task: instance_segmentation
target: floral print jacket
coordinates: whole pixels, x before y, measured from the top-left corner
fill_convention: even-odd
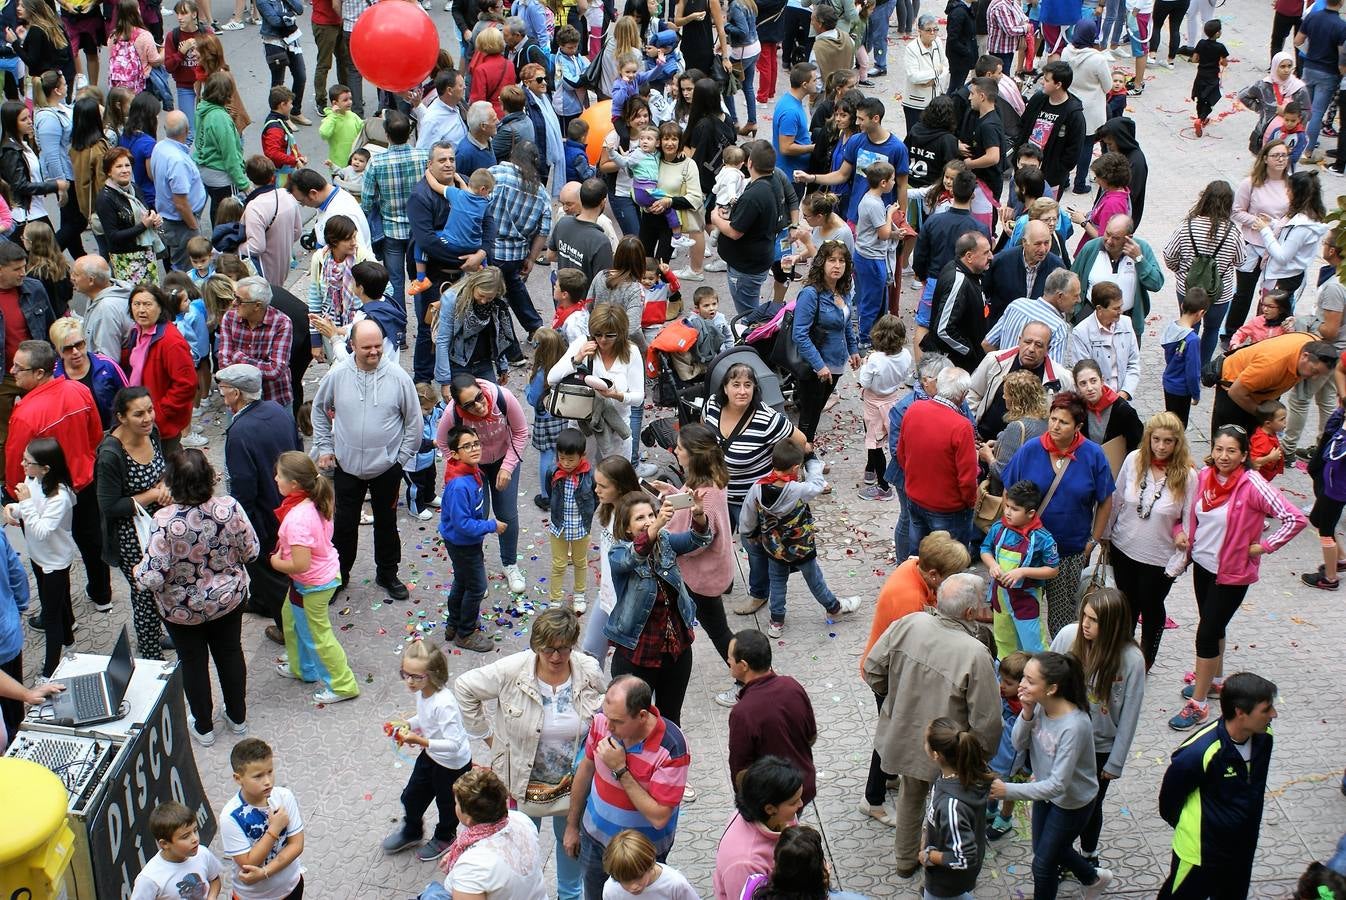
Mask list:
[[[134,571],[140,588],[153,593],[161,615],[167,622],[180,625],[198,625],[230,613],[247,598],[250,581],[243,564],[256,560],[259,553],[258,539],[242,508],[231,496],[217,496],[198,506],[171,504],[154,513],[154,526],[145,555]]]

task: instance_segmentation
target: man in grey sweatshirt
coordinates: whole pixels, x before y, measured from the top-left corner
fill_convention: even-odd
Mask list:
[[[320,470],[333,472],[335,503],[333,542],[339,556],[343,586],[348,583],[358,548],[359,516],[366,494],[370,497],[374,520],[376,584],[385,589],[391,600],[406,600],[410,594],[398,576],[401,550],[395,515],[403,468],[419,448],[424,427],[420,407],[410,375],[383,353],[384,335],[374,320],[361,320],[351,329],[352,354],[331,368],[321,382],[313,402],[314,445]]]

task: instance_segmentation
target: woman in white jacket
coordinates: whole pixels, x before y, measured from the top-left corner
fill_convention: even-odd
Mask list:
[[[1321,197],[1318,172],[1313,170],[1296,172],[1290,179],[1290,204],[1286,214],[1286,222],[1276,232],[1272,229],[1273,221],[1261,215],[1254,225],[1263,239],[1267,254],[1262,283],[1267,286],[1275,285],[1292,293],[1297,293],[1303,281],[1305,273],[1318,257],[1320,242],[1331,226],[1325,222],[1326,212]]]
[[[602,704],[606,682],[594,657],[574,652],[580,636],[579,620],[573,611],[556,606],[537,615],[529,636],[529,648],[458,676],[453,687],[469,737],[483,739],[492,751],[491,768],[501,777],[520,810],[539,824],[543,815],[551,818],[556,841],[557,894],[562,897],[579,895],[583,878],[579,860],[569,857],[562,845],[577,755],[582,748],[594,716]],[[487,719],[485,703],[496,701],[494,724]]]
[[[644,371],[640,352],[628,335],[628,317],[624,308],[610,303],[596,305],[590,314],[588,339],[572,343],[564,357],[550,369],[547,378],[549,385],[555,385],[575,373],[580,366],[586,366],[589,374],[610,383],[608,387],[596,390],[598,394],[618,407],[619,417],[628,422],[632,408],[642,406],[644,399]],[[638,440],[638,436],[631,433],[624,437],[609,428],[595,433],[595,453],[592,460],[595,464],[611,454],[629,456],[632,452],[632,440]]]
[[[946,92],[948,81],[948,67],[943,48],[938,40],[938,20],[934,15],[922,14],[918,19],[918,40],[907,42],[904,54],[905,83],[902,96],[902,103],[908,132],[919,121],[921,114],[935,97]]]
[[[1095,142],[1093,136],[1107,118],[1107,95],[1112,86],[1111,55],[1094,48],[1098,26],[1088,21],[1079,24],[1074,28],[1070,45],[1063,51],[1061,59],[1072,67],[1073,76],[1070,91],[1082,104],[1086,127],[1086,137],[1081,146],[1080,156],[1075,170],[1074,193],[1087,193],[1086,182]]]

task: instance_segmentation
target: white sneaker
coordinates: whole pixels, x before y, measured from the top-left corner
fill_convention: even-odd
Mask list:
[[[238,723],[232,721],[226,712],[223,716],[226,727],[235,735],[242,736],[248,734],[248,726],[246,721]]]
[[[427,508],[420,511],[416,516],[420,521],[428,521],[435,517],[435,511],[431,508]]]
[[[1093,884],[1084,887],[1082,895],[1085,900],[1093,900],[1102,896],[1104,892],[1115,880],[1114,873],[1108,869],[1100,867],[1095,869],[1098,877]]]
[[[181,438],[182,447],[199,449],[205,447],[209,444],[209,440],[201,431],[193,431]]]
[[[685,249],[694,246],[695,242],[693,239],[684,234],[680,233],[672,237],[671,244],[674,248]]]
[[[527,588],[527,580],[517,564],[504,567],[504,573],[506,576],[510,592],[516,594],[521,594],[525,592]]]
[[[204,734],[199,733],[195,727],[195,719],[189,715],[188,720],[189,732],[194,740],[203,747],[210,747],[216,742],[216,733],[213,727],[210,731]]]
[[[858,596],[849,596],[839,599],[840,611],[841,614],[849,614],[854,612],[859,609],[862,603],[862,598]]]
[[[451,12],[453,8],[452,0],[446,0],[443,8],[445,13]]]
[[[333,704],[344,701],[354,699],[358,694],[341,695],[329,689],[325,688],[314,693],[313,697],[315,702],[321,704]]]
[[[727,271],[727,264],[721,259],[717,257],[715,258],[706,260],[703,267],[703,271],[716,272],[722,272]]]
[[[768,636],[771,638],[779,638],[782,636],[785,629],[785,622],[779,622],[771,621],[768,626]]]
[[[585,595],[581,593],[573,595],[572,604],[573,611],[578,615],[584,614],[587,610],[587,599]]]
[[[302,681],[302,678],[290,668],[288,661],[281,661],[276,664],[275,669],[278,675],[287,678]]]
[[[685,785],[682,798],[682,802],[688,804],[696,802],[698,795],[696,791],[689,785]]]
[[[688,269],[676,270],[674,273],[680,281],[695,282],[699,282],[704,281],[704,274]]]
[[[722,707],[731,708],[735,706],[739,699],[739,688],[736,684],[735,686],[720,692],[714,696],[714,701]]]

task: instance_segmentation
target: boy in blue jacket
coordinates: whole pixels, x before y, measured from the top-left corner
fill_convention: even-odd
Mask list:
[[[433,518],[437,497],[435,491],[437,469],[436,462],[437,451],[434,442],[440,421],[446,409],[446,405],[431,385],[422,383],[415,386],[423,417],[423,430],[421,443],[416,454],[404,468],[403,478],[407,486],[406,498],[408,510],[420,520],[427,521]]]
[[[1165,357],[1165,366],[1162,381],[1166,410],[1176,415],[1186,429],[1191,408],[1198,402],[1200,394],[1202,361],[1198,328],[1210,305],[1210,297],[1203,288],[1192,288],[1180,300],[1180,314],[1177,320],[1166,325],[1160,338]]]
[[[488,592],[482,540],[490,533],[502,534],[506,529],[506,523],[486,516],[482,473],[479,467],[482,449],[477,431],[459,424],[449,431],[447,438],[446,480],[441,503],[440,531],[453,571],[453,582],[447,596],[446,639],[450,639],[461,648],[484,653],[494,650],[495,643],[477,629],[480,606]]]
[[[596,168],[590,163],[587,153],[587,142],[589,131],[589,125],[585,120],[576,117],[567,126],[564,154],[566,165],[566,181],[582,182],[598,174]]]

